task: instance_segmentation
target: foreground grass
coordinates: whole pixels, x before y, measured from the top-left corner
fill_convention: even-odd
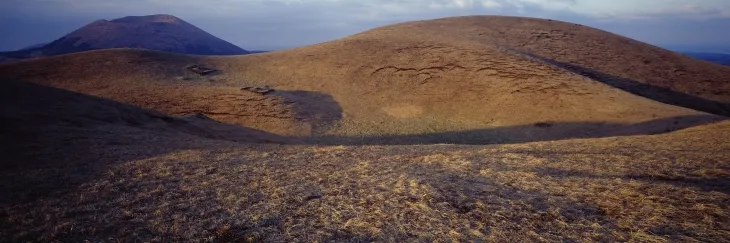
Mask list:
[[[730,144],[721,136],[706,137],[709,133],[679,133],[668,135],[487,146],[432,145],[428,146],[307,146],[241,145],[230,143],[204,142],[183,149],[154,141],[170,150],[163,153],[129,156],[137,151],[154,149],[147,144],[77,145],[90,146],[86,155],[56,157],[36,155],[36,159],[59,162],[2,170],[3,197],[0,203],[0,241],[151,241],[155,242],[182,241],[218,242],[243,241],[327,241],[331,242],[354,241],[555,241],[730,242]],[[126,157],[128,161],[109,160]]]

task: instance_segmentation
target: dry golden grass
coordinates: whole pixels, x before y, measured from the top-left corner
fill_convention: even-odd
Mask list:
[[[0,65],[0,75],[103,97],[172,115],[202,113],[216,120],[241,125],[282,135],[343,137],[404,136],[439,133],[442,142],[470,140],[474,143],[482,143],[498,136],[488,131],[495,129],[513,128],[511,133],[534,134],[529,140],[549,140],[572,132],[576,135],[561,138],[611,136],[618,126],[632,134],[651,134],[669,131],[714,121],[718,116],[666,104],[674,104],[716,114],[728,114],[728,67],[713,65],[595,29],[556,21],[502,17],[463,17],[406,23],[383,27],[331,42],[289,50],[254,55],[221,57],[188,56],[137,50],[110,50],[89,52],[5,65]],[[185,65],[200,63],[222,70],[219,74],[208,77],[192,75],[184,70]],[[270,85],[279,91],[263,98],[252,97],[239,89],[250,85]],[[531,125],[545,122],[559,125],[536,129]],[[633,126],[654,121],[651,126]],[[456,134],[469,133],[471,137]],[[490,141],[502,142],[505,138]]]
[[[121,131],[140,140],[123,146],[104,144],[88,147],[84,144],[66,144],[34,150],[34,161],[43,165],[1,170],[4,200],[0,206],[2,241],[114,241],[193,241],[216,242],[245,241],[322,241],[345,242],[378,241],[481,241],[494,242],[517,241],[628,241],[653,242],[682,241],[721,242],[730,240],[729,180],[730,143],[726,139],[730,133],[730,123],[725,122],[703,131],[683,132],[662,135],[487,146],[430,145],[424,146],[334,146],[244,145],[200,139],[182,143],[179,136],[159,136],[147,141],[146,130],[129,128]],[[110,138],[88,137],[90,145]],[[69,155],[84,150],[83,156]]]
[[[567,42],[547,42],[548,50],[536,50],[533,41],[521,46],[502,45],[495,36],[500,27],[521,30],[500,38],[509,42],[530,39],[521,35],[553,27],[584,38],[592,45],[575,47],[576,54],[593,58],[642,45],[590,29],[555,22],[524,19],[479,17],[417,22],[381,28],[337,41],[286,51],[239,57],[198,57],[137,50],[94,51],[0,66],[0,242],[262,242],[420,242],[424,241],[527,242],[539,241],[730,242],[730,123],[719,116],[653,101],[676,102],[721,114],[728,80],[714,75],[726,69],[645,47],[648,71],[627,70],[620,59],[605,65],[592,61],[572,62],[635,81],[626,93],[601,82],[595,72],[577,76],[575,67],[558,64],[570,58]],[[715,86],[719,92],[691,90],[662,68],[666,61],[683,67],[687,80],[701,80],[697,87]],[[191,76],[184,71],[185,64],[202,63],[224,70],[212,77]],[[272,96],[257,96],[237,89],[244,85],[273,85],[278,91]],[[435,143],[484,144],[567,139],[581,137],[607,137],[501,145],[453,145]],[[320,146],[315,144],[361,143],[366,145]],[[672,81],[665,83],[648,78],[654,74]],[[206,115],[175,117],[189,112]],[[552,53],[560,46],[568,54]],[[496,27],[484,27],[489,22],[502,23]],[[643,97],[630,93],[649,90]]]
[[[384,241],[394,242],[413,241],[555,241],[722,242],[730,240],[730,180],[730,121],[658,135],[484,146],[440,145],[378,146],[249,145],[210,138],[236,140],[239,134],[249,134],[247,142],[264,141],[272,136],[232,126],[220,131],[222,124],[191,117],[187,122],[110,101],[32,84],[4,81],[2,87],[0,154],[4,159],[0,171],[0,242],[51,241],[140,241],[257,242],[323,241],[340,242]]]

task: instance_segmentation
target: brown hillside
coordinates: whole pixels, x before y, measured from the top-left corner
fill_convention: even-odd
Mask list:
[[[730,72],[730,68],[711,64],[607,32],[575,24],[540,19],[488,16],[474,16],[412,22],[379,28],[346,38],[312,47],[268,54],[276,65],[244,65],[248,67],[273,67],[282,69],[321,70],[324,74],[323,80],[332,80],[330,72],[347,70],[352,76],[340,77],[345,82],[355,79],[376,79],[366,83],[376,86],[378,82],[393,83],[425,83],[424,87],[432,88],[440,81],[466,90],[464,86],[483,86],[490,79],[510,80],[543,79],[548,76],[561,80],[566,71],[662,102],[723,115],[730,115],[730,79],[725,74]],[[527,82],[537,90],[543,88],[533,82]],[[300,73],[298,77],[313,76]],[[253,57],[247,59],[262,61]],[[395,73],[398,77],[387,76]]]
[[[471,35],[437,35],[418,22],[386,27],[332,42],[286,51],[239,57],[202,57],[132,49],[93,51],[0,65],[0,242],[384,242],[730,242],[730,121],[718,121],[725,117],[659,102],[682,94],[678,88],[657,89],[637,82],[597,80],[595,73],[576,74],[575,66],[559,65],[536,54],[500,46]],[[264,96],[241,90],[243,85],[272,85],[275,91]],[[191,73],[184,68],[193,63],[221,70],[206,76]],[[679,101],[704,106],[709,98],[689,94]],[[448,26],[468,28],[473,18],[462,18]],[[329,146],[306,144],[364,143],[377,145]],[[463,145],[528,141],[542,142],[513,144]]]
[[[408,23],[400,26],[394,26],[390,28],[413,28],[434,33],[465,38],[472,38],[480,42],[487,42],[512,51],[536,58],[590,78],[652,98],[673,104],[730,116],[730,79],[727,75],[730,68],[714,64],[709,64],[687,56],[604,31],[576,24],[550,20],[512,17],[465,17]],[[717,102],[716,106],[681,94],[694,96]],[[460,28],[447,28],[457,24]],[[679,91],[680,95],[670,91]],[[387,31],[387,28],[377,31]]]
[[[117,101],[163,112],[170,115],[185,115],[197,113],[203,113],[207,116],[223,122],[255,127],[280,134],[291,135],[291,131],[309,131],[311,122],[322,116],[319,108],[309,109],[299,106],[293,108],[292,103],[308,92],[280,92],[280,96],[263,96],[241,91],[239,87],[220,86],[214,78],[201,77],[184,69],[186,65],[195,63],[201,58],[177,54],[130,49],[94,51],[23,62],[6,66],[13,74],[7,76],[97,96],[110,98]],[[326,104],[326,96],[319,99]]]
[[[0,66],[0,75],[96,95],[171,114],[201,113],[218,120],[287,135],[323,135],[337,142],[357,141],[371,143],[435,143],[439,142],[474,143],[512,142],[664,132],[717,120],[722,117],[667,104],[675,104],[717,114],[726,114],[717,104],[725,101],[728,81],[718,75],[730,68],[705,63],[595,29],[554,21],[505,17],[462,17],[400,24],[376,29],[335,41],[279,52],[233,57],[194,57],[136,50],[113,50],[89,52]],[[185,72],[184,65],[200,63],[222,70],[213,76],[199,77]],[[560,38],[540,38],[542,48],[503,43],[525,43],[551,29],[569,33]],[[239,90],[247,85],[270,85],[278,91],[270,95],[258,96]],[[659,75],[669,64],[683,66],[682,82],[673,76]],[[607,79],[596,72],[583,70],[580,64],[620,78]],[[608,64],[593,67],[583,63],[583,60],[603,60]],[[689,90],[687,83],[696,82],[691,88],[706,87],[703,92]],[[630,60],[642,59],[642,68],[635,68]],[[501,29],[511,29],[502,35],[495,34]],[[565,64],[566,58],[575,58],[576,62]]]
[[[99,242],[111,239],[127,242],[203,241],[208,242],[375,242],[440,241],[513,242],[560,241],[591,242],[727,242],[730,238],[730,205],[730,166],[730,121],[707,125],[661,135],[582,139],[509,145],[468,146],[458,145],[394,146],[322,146],[243,144],[206,138],[199,131],[210,132],[218,123],[199,123],[201,117],[188,122],[103,99],[34,84],[2,80],[0,88],[0,242]],[[226,127],[219,138],[228,140],[242,128]],[[266,135],[243,130],[243,135],[255,135],[242,141],[257,141]]]

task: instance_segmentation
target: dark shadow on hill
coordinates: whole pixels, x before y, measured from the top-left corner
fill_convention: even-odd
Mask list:
[[[183,150],[206,147],[214,143],[217,147],[238,146],[242,143],[286,143],[286,138],[258,130],[216,122],[200,115],[181,118],[174,117],[101,98],[26,82],[0,79],[0,205],[19,203],[52,195],[63,196],[65,192],[105,171],[108,166],[116,163],[139,160]]]
[[[226,146],[240,146],[240,144],[201,139],[199,137],[240,142],[266,142],[261,139],[268,134],[252,135],[252,129],[243,131],[242,137],[232,136],[246,128],[218,123],[198,114],[182,118],[172,117],[105,99],[30,83],[0,80],[0,159],[0,206],[11,208],[26,202],[48,198],[70,198],[69,203],[75,203],[77,195],[73,190],[83,183],[92,182],[105,173],[118,173],[108,169],[111,165],[159,156],[182,150],[205,148],[219,149]],[[490,217],[493,211],[482,207],[486,204],[503,208],[505,212],[523,212],[528,206],[531,213],[544,212],[548,209],[555,209],[553,214],[543,214],[531,222],[545,222],[534,226],[540,233],[561,231],[563,222],[580,224],[579,220],[587,218],[597,219],[606,235],[618,230],[613,219],[602,214],[601,209],[588,203],[535,191],[526,191],[481,175],[476,171],[455,170],[452,165],[437,163],[403,163],[406,179],[414,179],[433,188],[433,192],[425,194],[409,193],[423,189],[412,183],[403,183],[403,193],[392,198],[402,203],[422,203],[438,210],[455,212],[472,221]],[[707,115],[671,118],[630,125],[599,123],[558,123],[542,122],[524,126],[446,133],[407,136],[382,136],[367,138],[345,137],[329,137],[353,144],[419,144],[440,143],[479,144],[551,140],[578,137],[592,137],[660,133],[716,121],[719,117]],[[309,102],[328,98],[299,91],[282,94],[292,98],[302,98],[302,102]],[[524,214],[506,214],[512,228],[526,222]],[[333,240],[350,240],[361,236],[345,233],[333,236]],[[113,193],[118,189],[99,182],[99,189]],[[130,228],[142,231],[150,226],[135,222]],[[276,228],[275,221],[267,221],[260,228]],[[424,155],[440,152],[429,149],[415,151]],[[389,173],[402,171],[372,168],[368,170]],[[392,163],[368,163],[374,166],[400,166]],[[368,161],[377,161],[383,154],[374,153]],[[506,229],[478,228],[483,233]],[[403,240],[413,236],[405,232],[399,232]],[[76,213],[85,214],[98,213],[93,209]],[[252,228],[237,228],[233,231],[246,232]],[[282,143],[288,139],[271,135]],[[314,144],[326,144],[324,140],[314,140]],[[338,113],[334,106],[326,112]],[[1,221],[0,227],[13,228]],[[118,193],[135,193],[130,190]],[[359,238],[354,240],[369,240],[369,238]],[[444,147],[441,151],[453,149]]]
[[[600,204],[593,200],[584,200],[582,196],[566,196],[565,184],[599,180],[599,184],[608,182],[607,186],[614,183],[631,184],[633,180],[639,180],[643,183],[637,192],[662,193],[662,190],[647,190],[647,188],[658,188],[667,183],[681,187],[692,187],[700,190],[727,193],[730,188],[730,179],[719,176],[712,176],[708,178],[696,178],[680,176],[675,177],[651,175],[655,171],[644,171],[636,170],[627,174],[607,175],[597,175],[586,172],[559,169],[543,164],[534,169],[522,171],[517,167],[505,166],[504,162],[485,160],[483,154],[471,154],[453,150],[453,147],[429,147],[429,150],[417,151],[410,149],[409,153],[421,153],[414,158],[425,162],[403,163],[405,175],[415,178],[410,184],[402,183],[402,195],[396,195],[393,200],[414,203],[423,203],[442,212],[457,212],[461,218],[477,221],[500,214],[503,223],[476,228],[487,236],[492,231],[505,231],[504,225],[508,229],[527,230],[540,234],[540,240],[553,241],[565,241],[565,239],[547,232],[585,232],[593,230],[584,220],[588,219],[600,225],[600,230],[586,239],[593,241],[627,241],[633,231],[625,227],[620,227],[616,215],[604,204]],[[678,217],[673,221],[652,223],[648,231],[675,241],[691,238],[708,241],[717,240],[716,236],[708,235],[698,237],[698,232],[690,227],[678,226],[677,221],[692,222],[693,219]],[[524,187],[520,185],[524,178],[518,178],[520,174],[505,173],[504,172],[522,172],[535,173],[540,180],[557,182],[559,190],[551,186]],[[427,184],[433,189],[427,194],[408,193],[420,189],[412,185]],[[448,159],[452,156],[471,162],[462,166]],[[627,202],[624,199],[623,212],[634,214],[639,207],[625,208]],[[662,200],[654,200],[662,204],[681,205],[686,202],[670,202]],[[722,203],[723,196],[705,199],[714,203]],[[385,167],[394,165],[386,163],[372,163],[371,166],[380,166]],[[427,161],[430,155],[446,155]],[[376,171],[387,171],[391,168],[372,168]],[[535,213],[537,217],[529,217],[529,213]],[[673,190],[674,195],[680,194]],[[488,174],[481,174],[486,170]],[[695,198],[686,200],[691,202]]]
[[[541,122],[530,125],[503,127],[484,129],[423,134],[403,135],[367,136],[323,136],[304,138],[300,140],[310,144],[331,145],[414,145],[437,144],[462,144],[471,145],[504,144],[560,140],[582,138],[594,138],[622,136],[659,134],[716,122],[726,119],[721,117],[712,115],[694,115],[653,120],[636,124],[623,124],[592,122],[567,122],[559,123]]]
[[[286,103],[290,105],[293,109],[297,120],[305,121],[311,128],[311,136],[321,136],[333,128],[342,118],[343,110],[339,104],[331,95],[318,92],[296,90],[298,91],[281,91],[277,90],[273,94],[284,98]]]
[[[511,50],[514,52],[563,69],[571,72],[603,83],[630,93],[654,100],[663,103],[692,109],[723,116],[730,116],[730,104],[707,99],[700,97],[676,91],[667,88],[651,85],[634,80],[605,73],[592,69],[568,63],[559,62],[555,60],[532,54]]]
[[[342,109],[329,95],[303,91],[285,91],[278,94],[293,102],[299,116],[311,122],[313,137],[284,137],[253,129],[217,122],[199,114],[178,118],[105,99],[55,88],[24,82],[0,79],[0,167],[0,204],[17,203],[53,195],[58,196],[84,182],[105,171],[108,166],[116,163],[139,160],[188,149],[233,146],[238,146],[242,143],[267,143],[284,144],[289,143],[325,145],[407,145],[449,143],[454,144],[496,144],[583,138],[663,133],[718,121],[721,117],[709,115],[688,116],[656,120],[638,124],[582,123],[557,123],[543,122],[529,125],[465,131],[410,135],[372,136],[331,136],[321,135],[333,127],[342,117]]]
[[[495,232],[510,231],[516,233],[531,231],[540,234],[540,240],[560,241],[565,239],[547,232],[557,232],[568,227],[578,231],[589,231],[590,226],[581,224],[581,220],[589,218],[601,226],[591,240],[618,241],[622,236],[615,234],[621,231],[615,218],[606,215],[600,207],[589,202],[568,197],[551,195],[548,191],[538,190],[526,190],[509,184],[479,173],[480,169],[470,168],[459,169],[444,163],[410,163],[409,167],[405,169],[407,175],[416,179],[418,183],[426,184],[433,188],[433,192],[424,196],[418,195],[409,195],[408,191],[416,191],[420,188],[410,188],[408,183],[404,183],[402,191],[407,192],[398,199],[410,203],[416,203],[420,202],[444,212],[450,212],[475,222],[497,215],[501,215],[503,221],[497,226],[489,226],[476,228],[484,235],[489,235]],[[528,217],[529,213],[540,214],[540,217]],[[476,237],[465,241],[480,241]],[[500,168],[490,167],[491,170],[500,171]],[[435,151],[428,151],[429,154],[439,154]],[[463,231],[464,236],[474,235]]]
[[[707,192],[718,191],[726,194],[730,194],[730,178],[719,176],[703,177],[684,175],[674,175],[672,176],[650,171],[638,171],[630,172],[625,175],[601,175],[580,171],[566,170],[555,168],[545,168],[534,171],[541,176],[547,176],[559,178],[566,178],[571,177],[597,179],[607,179],[612,180],[616,179],[641,181],[649,183],[662,183],[685,187],[692,187]]]
[[[93,50],[88,43],[84,43],[76,44],[81,38],[71,38],[63,37],[45,45],[38,47],[27,49],[15,51],[7,52],[0,52],[0,56],[19,60],[31,58],[42,57],[46,57],[60,55]]]

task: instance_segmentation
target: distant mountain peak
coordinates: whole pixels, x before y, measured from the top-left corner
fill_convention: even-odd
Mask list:
[[[129,16],[111,20],[100,19],[86,25],[41,48],[35,49],[31,52],[24,50],[6,53],[0,53],[0,61],[4,56],[8,59],[13,60],[64,54],[91,50],[115,48],[136,48],[196,55],[235,55],[248,54],[249,52],[241,48],[212,35],[193,25],[173,15],[161,14],[142,16]]]
[[[157,15],[137,16],[129,16],[117,19],[110,21],[116,23],[132,23],[136,24],[151,23],[169,23],[173,24],[186,23],[186,22],[179,18],[175,16],[166,14],[155,14]]]

